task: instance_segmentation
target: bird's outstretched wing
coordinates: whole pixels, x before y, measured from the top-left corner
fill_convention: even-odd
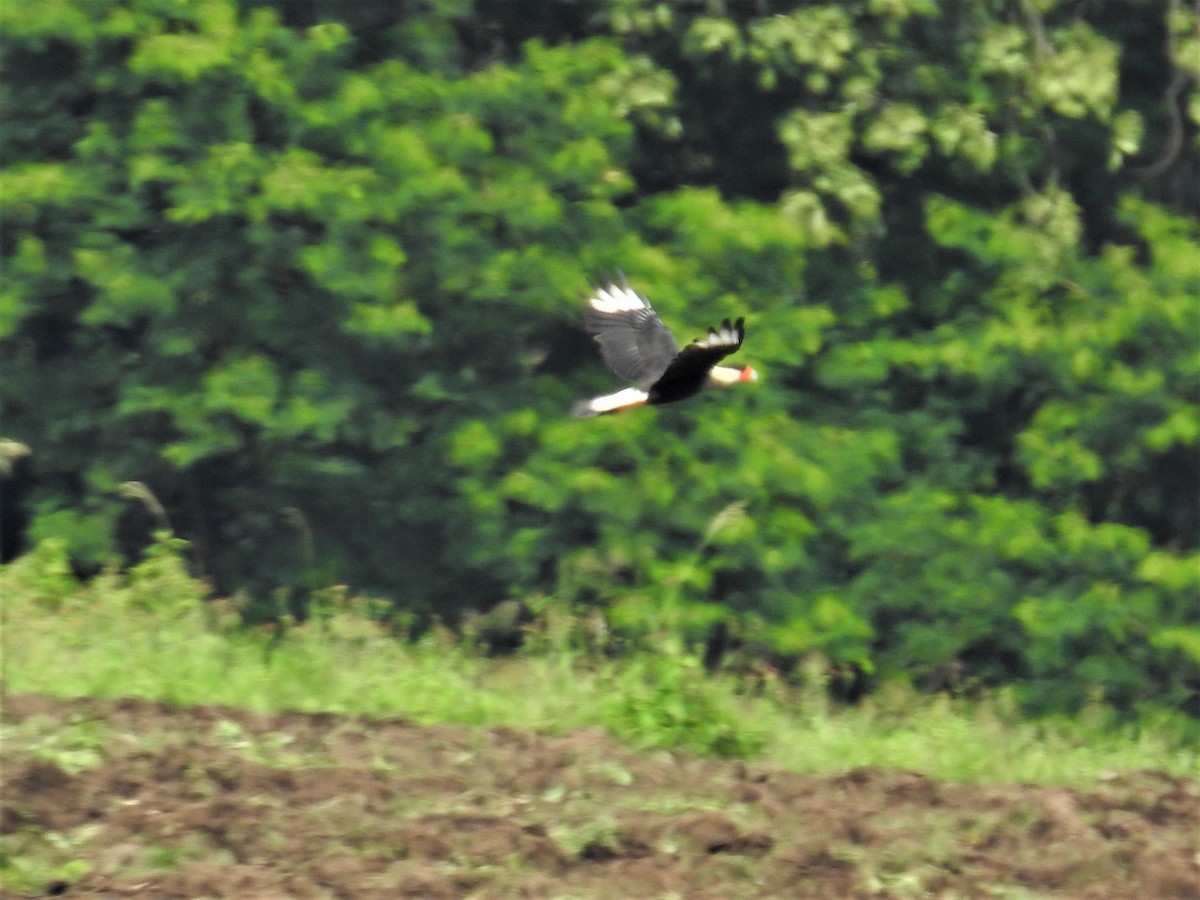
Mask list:
[[[622,276],[619,283],[610,282],[594,290],[589,299],[584,324],[599,344],[602,357],[613,372],[625,380],[644,385],[655,382],[669,368],[679,351],[676,340],[651,307],[648,301],[633,290]]]
[[[744,339],[744,318],[738,318],[735,323],[725,318],[719,328],[709,328],[706,336],[698,338],[679,351],[654,383],[655,387],[661,390],[669,387],[672,383],[692,380],[702,377],[723,358],[735,352],[741,345]]]

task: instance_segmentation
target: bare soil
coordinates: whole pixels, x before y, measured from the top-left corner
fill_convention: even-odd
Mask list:
[[[816,775],[664,752],[637,754],[594,729],[554,738],[500,728],[484,730],[322,714],[262,714],[227,708],[179,708],[138,700],[62,700],[23,694],[5,697],[0,859],[10,877],[2,896],[511,898],[966,897],[1200,898],[1200,783],[1149,772],[1120,775],[1085,789],[945,783],[906,771],[871,769]]]

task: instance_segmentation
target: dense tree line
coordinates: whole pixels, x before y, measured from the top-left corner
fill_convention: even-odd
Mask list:
[[[353,3],[124,0],[11,1],[0,7],[5,125],[0,130],[3,290],[0,294],[0,437],[6,438],[5,553],[59,538],[83,571],[136,552],[164,525],[190,540],[195,568],[221,591],[247,590],[265,615],[333,581],[387,597],[410,614],[452,616],[507,600],[601,608],[629,641],[655,621],[698,641],[716,625],[784,658],[812,652],[884,677],[1020,684],[1045,708],[1069,708],[1096,694],[1129,708],[1149,699],[1200,712],[1200,513],[1195,494],[1200,442],[1200,13],[1188,4],[868,0],[834,3],[565,1],[531,5],[482,0]],[[745,358],[765,375],[752,392],[582,423],[564,416],[576,396],[612,385],[579,326],[579,297],[591,281],[620,268],[669,321],[695,331],[726,316],[747,315]]]

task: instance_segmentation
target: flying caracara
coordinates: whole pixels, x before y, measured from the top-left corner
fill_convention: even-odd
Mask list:
[[[721,359],[737,350],[744,340],[744,319],[724,320],[719,328],[709,328],[706,336],[696,339],[681,350],[671,332],[661,321],[646,299],[637,294],[622,277],[619,285],[611,282],[599,288],[589,297],[585,326],[599,343],[602,357],[616,375],[639,386],[578,402],[571,411],[574,416],[583,417],[616,412],[647,404],[662,404],[686,399],[705,389],[757,380],[758,374],[749,366],[739,368],[716,365]]]

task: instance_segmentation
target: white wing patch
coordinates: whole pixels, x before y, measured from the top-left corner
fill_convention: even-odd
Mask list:
[[[648,308],[649,304],[630,288],[610,284],[598,289],[594,295],[589,298],[589,304],[596,312],[608,314],[641,310]]]
[[[740,345],[740,339],[737,331],[732,328],[723,327],[710,330],[708,334],[693,341],[693,345],[702,348],[709,348],[735,346]]]

